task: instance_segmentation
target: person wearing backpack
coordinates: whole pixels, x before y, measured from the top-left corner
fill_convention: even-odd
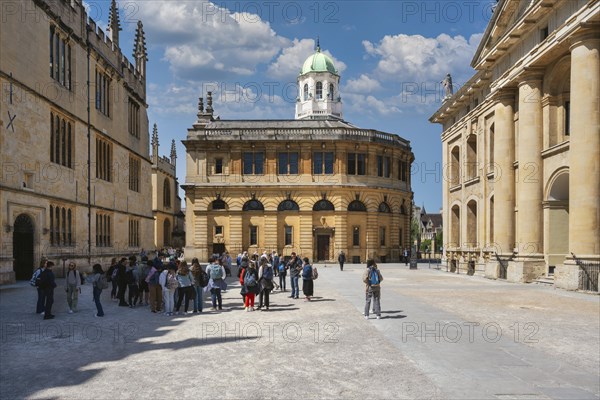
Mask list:
[[[126,277],[128,289],[128,299],[129,307],[133,308],[137,305],[139,298],[139,288],[138,284],[139,280],[138,269],[136,265],[137,261],[136,256],[131,256],[129,259],[129,264],[126,270]]]
[[[340,267],[340,271],[343,271],[344,264],[346,261],[346,257],[344,251],[340,251],[338,258],[339,265]]]
[[[366,286],[366,302],[364,312],[365,319],[369,319],[369,314],[371,299],[373,299],[373,312],[379,320],[381,315],[380,302],[381,293],[380,284],[383,280],[383,277],[374,260],[370,258],[367,262],[367,268],[363,275],[363,281]]]
[[[272,265],[267,262],[269,261],[265,258],[261,258],[260,269],[259,267],[258,276],[260,285],[259,304],[258,310],[261,310],[264,304],[266,310],[269,310],[269,302],[270,292],[274,287],[273,283],[274,273]]]
[[[223,266],[218,264],[218,256],[213,255],[209,259],[209,264],[206,268],[206,272],[209,277],[209,281],[208,286],[211,292],[212,308],[213,311],[220,310],[222,310],[222,300],[221,291],[227,289],[227,285],[224,279],[226,275],[225,270]]]
[[[169,263],[166,269],[161,273],[160,278],[160,283],[162,287],[164,306],[165,315],[170,316],[174,314],[175,294],[176,289],[179,287],[179,282],[177,276],[177,266],[173,263]]]
[[[258,272],[255,266],[256,265],[254,261],[250,261],[247,268],[245,269],[241,279],[242,284],[242,288],[241,293],[244,297],[244,307],[245,311],[255,311],[254,305],[255,301],[255,296],[260,290]]]
[[[185,301],[184,314],[187,314],[189,306],[189,302],[195,297],[195,291],[193,288],[193,276],[186,262],[182,261],[179,266],[176,277],[179,284],[178,295],[176,306],[176,312],[178,315],[182,302],[185,296]]]
[[[145,280],[148,284],[149,288],[149,296],[151,312],[154,313],[160,312],[162,307],[162,288],[159,282],[159,278],[163,268],[162,263],[157,256],[152,262],[152,267],[149,272]]]
[[[286,290],[286,281],[287,269],[284,260],[278,257],[277,258],[279,261],[278,267],[277,267],[279,279],[279,284],[282,291],[285,292]]]
[[[45,310],[44,311],[44,306],[45,298],[44,300],[43,290],[39,287],[40,279],[40,275],[45,269],[47,261],[48,261],[46,257],[42,257],[39,268],[33,273],[30,283],[32,286],[36,287],[37,293],[36,314],[43,314]]]
[[[195,292],[194,303],[194,313],[202,313],[203,309],[203,297],[204,293],[203,290],[208,284],[209,279],[207,274],[201,267],[197,258],[193,258],[191,271],[193,278],[193,287]]]
[[[107,277],[102,269],[101,264],[95,264],[92,268],[92,275],[87,278],[88,282],[92,284],[93,294],[93,299],[96,306],[97,311],[94,315],[97,317],[103,317],[104,313],[102,305],[100,301],[100,297],[103,289],[108,289],[108,284]]]
[[[314,291],[313,272],[313,267],[311,266],[307,257],[306,256],[303,260],[302,276],[303,282],[303,292],[306,301],[310,301]]]
[[[77,311],[78,296],[80,292],[81,277],[80,273],[76,268],[75,262],[71,261],[69,264],[67,272],[65,279],[65,290],[67,294],[68,312],[71,314]]]

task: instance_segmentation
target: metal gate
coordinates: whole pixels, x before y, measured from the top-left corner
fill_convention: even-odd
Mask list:
[[[506,280],[507,278],[507,273],[508,263],[513,257],[508,258],[510,259],[502,259],[496,252],[495,255],[499,265],[499,272],[498,279],[501,279]]]

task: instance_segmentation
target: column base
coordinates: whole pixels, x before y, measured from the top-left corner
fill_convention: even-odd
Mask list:
[[[588,290],[600,292],[600,285],[598,285],[599,273],[600,257],[592,255],[584,258],[579,258],[579,260],[585,264],[586,271],[580,266],[572,258],[568,258],[562,265],[557,265],[555,269],[554,276],[555,287],[570,290]]]
[[[498,279],[500,275],[500,266],[498,262],[499,261],[490,261],[485,264],[485,266],[484,277],[488,279]]]
[[[507,276],[507,281],[513,282],[528,283],[532,282],[541,277],[546,275],[546,271],[547,269],[546,264],[543,258],[534,258],[536,259],[518,260],[510,261],[508,265]]]
[[[577,290],[579,286],[579,282],[580,268],[574,260],[568,260],[561,265],[557,265],[554,272],[554,283],[555,287],[568,290]]]

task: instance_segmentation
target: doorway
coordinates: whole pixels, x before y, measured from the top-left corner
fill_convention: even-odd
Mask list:
[[[326,261],[330,259],[330,235],[317,235],[317,261]]]
[[[16,280],[26,280],[30,279],[34,268],[34,229],[32,220],[27,214],[20,214],[15,220],[14,224],[13,241],[13,268]]]
[[[212,254],[218,254],[220,257],[225,251],[225,244],[223,243],[213,243],[212,248]]]

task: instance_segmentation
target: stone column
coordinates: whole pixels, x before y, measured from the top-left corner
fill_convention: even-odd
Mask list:
[[[519,120],[518,151],[517,158],[519,166],[517,189],[518,223],[517,236],[518,259],[508,265],[508,280],[520,282],[531,282],[546,273],[546,267],[543,255],[543,242],[542,238],[543,226],[542,200],[543,194],[543,170],[541,154],[542,146],[542,71],[538,69],[528,69],[519,79]]]
[[[582,32],[573,36],[571,48],[571,73],[570,104],[571,116],[569,162],[570,166],[569,177],[569,248],[579,259],[600,261],[600,92],[600,31],[597,27]],[[570,257],[563,266],[558,266],[555,277],[556,286],[571,289],[577,289],[578,285],[579,269]]]

